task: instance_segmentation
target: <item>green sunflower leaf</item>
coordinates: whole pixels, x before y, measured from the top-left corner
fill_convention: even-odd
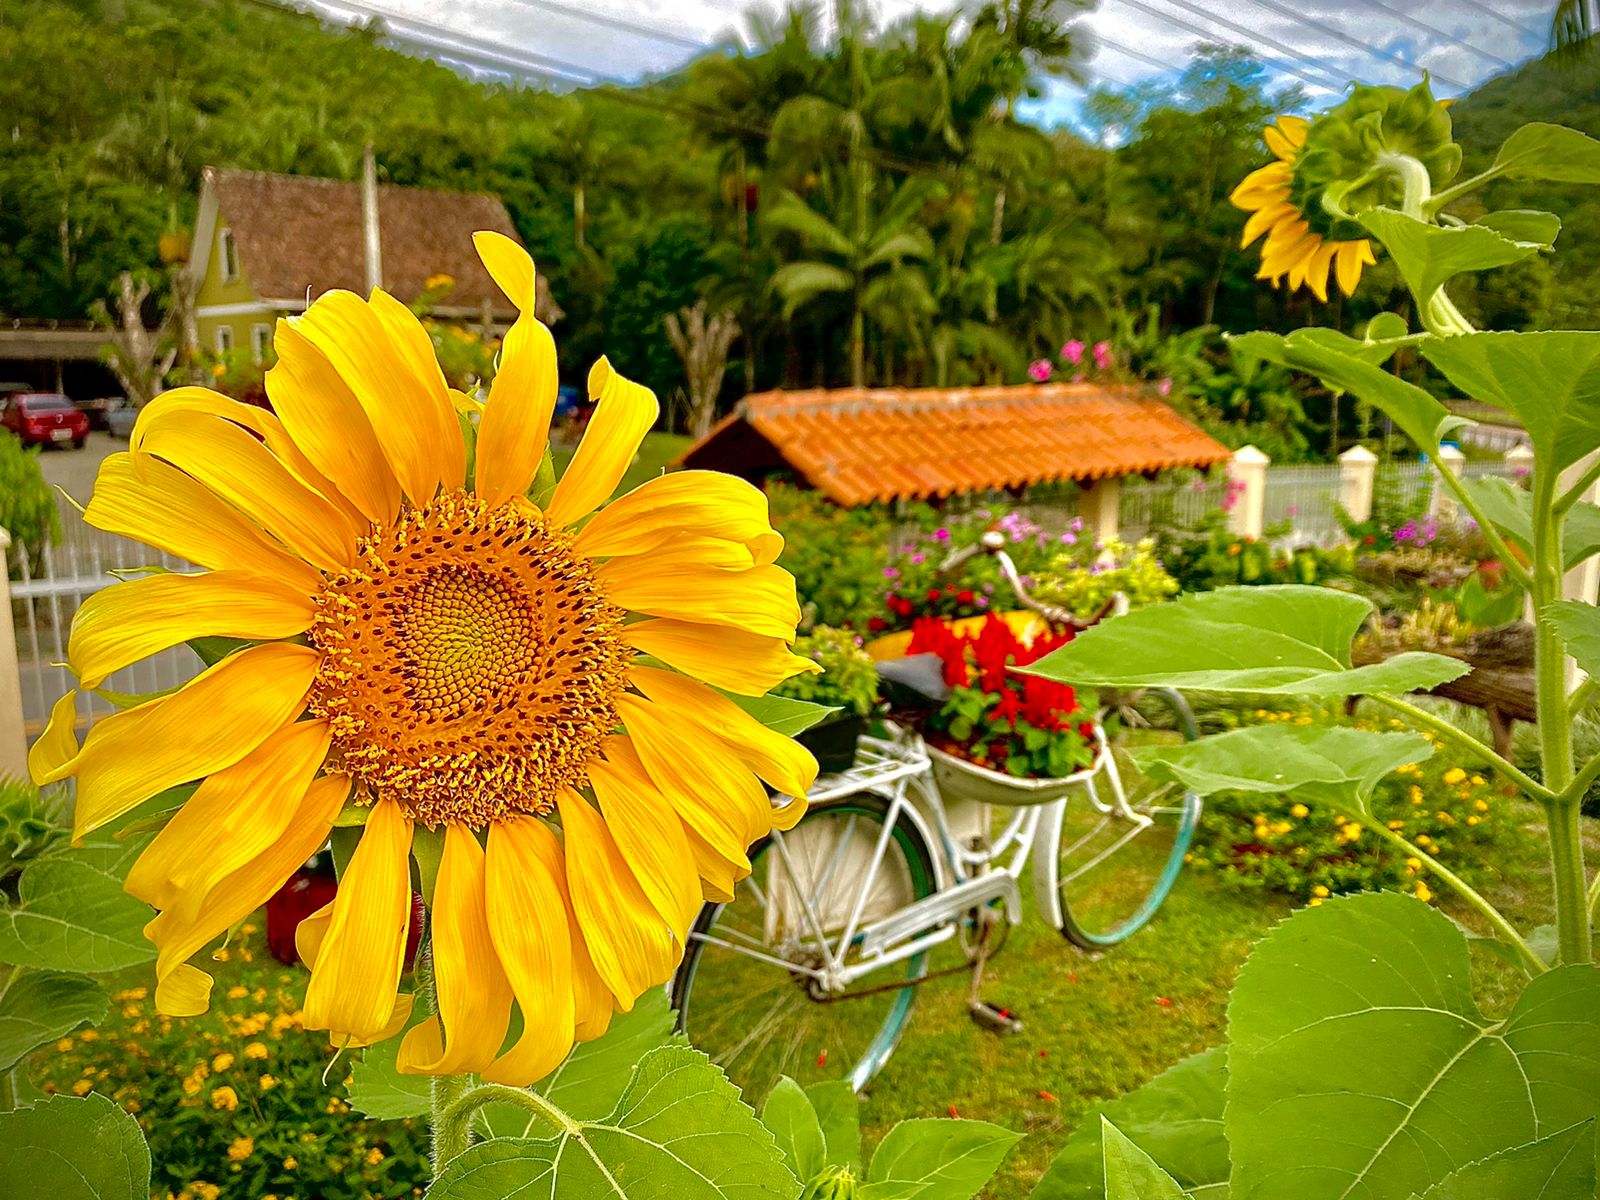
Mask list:
[[[151,960],[156,948],[142,934],[152,910],[122,890],[128,862],[142,849],[140,842],[113,843],[54,851],[32,862],[21,875],[17,902],[0,907],[0,962],[42,969],[94,973],[113,971]]]
[[[1503,143],[1492,166],[1496,174],[1558,182],[1600,184],[1600,141],[1565,126],[1537,122],[1522,126]]]
[[[430,1200],[503,1200],[508,1196],[537,1194],[555,1200],[791,1200],[801,1190],[772,1137],[721,1071],[703,1055],[685,1046],[664,1046],[651,1051],[637,1064],[615,1108],[603,1119],[577,1122],[573,1135],[543,1138],[499,1138],[477,1144],[446,1164],[427,1194]]]
[[[1526,1197],[1531,1198],[1594,1197],[1596,1186],[1596,1165],[1594,1159],[1594,1121],[1585,1121],[1528,1144],[1503,1151],[1458,1169],[1423,1193],[1415,1200],[1482,1200],[1486,1197]]]
[[[1587,1121],[1600,1113],[1600,1024],[1592,1019],[1600,1004],[1600,971],[1588,964],[1554,968],[1531,981],[1505,1016],[1492,1019],[1480,1011],[1472,995],[1473,972],[1465,936],[1448,918],[1419,901],[1392,893],[1366,893],[1303,910],[1282,923],[1258,945],[1240,973],[1229,1007],[1228,1102],[1224,1120],[1233,1160],[1233,1192],[1257,1200],[1301,1200],[1309,1195],[1395,1197],[1424,1193],[1467,1165]],[[1366,1052],[1375,1047],[1402,1048],[1403,1053]],[[1482,1195],[1525,1195],[1490,1190]]]
[[[768,1095],[761,1111],[761,1123],[771,1132],[791,1171],[804,1183],[814,1179],[829,1165],[825,1136],[816,1112],[806,1092],[792,1079],[786,1076],[781,1078]]]
[[[1407,652],[1375,664],[1353,668],[1350,657],[1352,638],[1373,610],[1369,600],[1323,587],[1285,585],[1225,588],[1142,609],[1093,627],[1023,671],[1074,685],[1122,688],[1157,687],[1254,694],[1304,695],[1325,698],[1374,693],[1401,693],[1432,688],[1465,674],[1470,668],[1459,660],[1431,653]]]
[[[873,1153],[866,1180],[857,1193],[864,1200],[971,1200],[988,1182],[1022,1135],[988,1122],[957,1119],[913,1119],[899,1122],[891,1129]]]
[[[1464,485],[1490,521],[1518,546],[1531,552],[1532,532],[1532,496],[1503,478],[1489,476],[1464,481]],[[1563,521],[1563,545],[1564,567],[1569,569],[1600,552],[1600,506],[1581,500],[1569,509]]]
[[[55,971],[26,971],[15,977],[0,995],[0,1073],[7,1072],[29,1053],[83,1026],[98,1024],[105,1016],[108,1006],[107,994],[97,983],[80,974]]]
[[[837,708],[772,694],[756,697],[743,696],[724,692],[727,697],[770,729],[786,736],[793,736],[808,729],[841,710]]]
[[[48,1197],[52,1200],[147,1200],[151,1165],[149,1151],[136,1120],[107,1098],[93,1094],[83,1097],[51,1096],[26,1107],[0,1113],[0,1194],[9,1197]]]
[[[1426,304],[1456,274],[1505,266],[1539,253],[1542,243],[1514,241],[1488,225],[1444,226],[1431,224],[1392,209],[1379,207],[1363,212],[1358,219],[1363,226],[1385,245],[1413,294]]]
[[[1184,1200],[1184,1192],[1177,1182],[1148,1155],[1102,1116],[1103,1164],[1106,1200]]]

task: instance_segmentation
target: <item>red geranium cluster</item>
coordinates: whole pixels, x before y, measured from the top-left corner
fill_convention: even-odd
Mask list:
[[[1091,724],[1070,686],[1012,670],[1038,660],[1068,642],[1073,637],[1071,630],[1042,632],[1026,645],[1006,621],[991,614],[973,635],[963,635],[938,618],[920,618],[914,625],[908,654],[935,653],[942,663],[944,680],[953,690],[950,700],[929,719],[928,731],[935,744],[981,764],[1022,776],[1062,776],[1092,762]]]

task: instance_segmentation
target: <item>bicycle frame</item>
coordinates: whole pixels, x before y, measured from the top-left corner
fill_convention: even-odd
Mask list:
[[[807,894],[798,885],[790,888],[799,907],[800,944],[821,961],[816,967],[787,962],[752,946],[736,945],[708,933],[694,936],[814,979],[824,991],[838,993],[883,968],[914,957],[956,936],[965,913],[998,901],[1013,925],[1022,919],[1018,881],[1036,849],[1043,857],[1035,876],[1035,905],[1056,926],[1062,916],[1054,871],[1068,795],[1018,808],[997,836],[977,846],[964,845],[956,833],[921,737],[906,730],[887,738],[862,738],[858,766],[821,780],[808,799],[814,806],[864,792],[886,799],[888,810],[837,933],[830,935],[822,904],[841,869],[853,840],[842,837]],[[866,907],[874,891],[893,832],[901,820],[911,823],[935,852],[936,892],[903,908],[867,919]],[[1098,750],[1094,764],[1061,781],[1064,787],[1082,786],[1090,803],[1100,812],[1126,819],[1129,829],[1083,866],[1085,870],[1109,857],[1149,825],[1149,819],[1130,809],[1100,722],[1095,722],[1092,736]],[[783,832],[773,832],[773,847],[784,872],[795,882],[800,879]],[[1101,799],[1098,784],[1104,779],[1111,798]],[[770,908],[771,900],[756,889],[756,901]],[[855,962],[845,961],[851,947],[860,950]]]

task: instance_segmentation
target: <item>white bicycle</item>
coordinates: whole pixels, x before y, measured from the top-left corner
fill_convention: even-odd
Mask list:
[[[1135,747],[1194,739],[1193,715],[1177,693],[1153,690],[1112,700],[1092,723],[1096,759],[1072,777],[1025,786],[1002,776],[978,799],[948,797],[939,782],[958,770],[970,785],[975,770],[926,745],[914,729],[886,721],[882,736],[864,738],[851,769],[820,778],[809,795],[809,812],[790,832],[775,832],[751,849],[752,875],[738,885],[732,903],[705,905],[691,932],[684,958],[670,988],[680,1028],[751,1096],[763,1097],[782,1074],[806,1083],[844,1075],[858,1091],[886,1064],[908,1022],[918,986],[940,976],[972,971],[971,1012],[979,1023],[997,1031],[1019,1026],[1013,1014],[986,1003],[978,993],[985,963],[1022,915],[1022,882],[1029,876],[1037,914],[1087,952],[1113,947],[1149,922],[1178,876],[1202,810],[1199,796],[1144,775],[1130,754]],[[991,535],[985,542],[1023,604],[1053,623],[1086,624],[1029,597],[1004,549]]]

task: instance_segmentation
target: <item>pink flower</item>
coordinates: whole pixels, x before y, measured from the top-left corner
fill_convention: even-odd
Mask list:
[[[1159,395],[1163,397],[1169,396],[1172,390],[1173,382],[1170,377],[1165,377],[1160,380],[1157,388]]]
[[[1073,339],[1065,343],[1060,349],[1060,357],[1069,364],[1076,365],[1081,362],[1085,349],[1085,345],[1081,340]]]
[[[1102,341],[1095,344],[1091,350],[1096,368],[1100,370],[1105,370],[1114,362],[1113,352],[1109,342]]]
[[[944,528],[939,528],[933,532],[933,539],[939,542],[945,542],[949,541],[951,535],[948,529]]]
[[[1053,369],[1051,363],[1045,359],[1038,359],[1029,364],[1027,372],[1030,379],[1037,383],[1043,383],[1049,381]]]

